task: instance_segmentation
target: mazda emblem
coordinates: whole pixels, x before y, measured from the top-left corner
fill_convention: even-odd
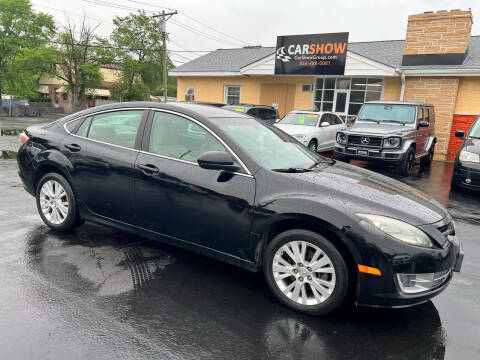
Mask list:
[[[362,137],[361,139],[361,143],[364,145],[368,145],[370,142],[370,138],[368,137]]]

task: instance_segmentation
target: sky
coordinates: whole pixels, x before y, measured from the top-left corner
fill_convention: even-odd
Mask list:
[[[125,16],[137,9],[143,9],[152,14],[173,8],[179,12],[167,22],[167,30],[170,40],[168,46],[174,64],[179,65],[200,56],[206,52],[220,48],[235,48],[251,45],[274,46],[278,35],[310,34],[336,32],[349,32],[349,42],[404,39],[408,15],[430,11],[460,9],[472,9],[474,19],[472,35],[480,35],[480,2],[476,0],[340,0],[333,1],[321,0],[208,0],[74,0],[30,0],[35,10],[52,14],[58,24],[64,23],[67,16],[72,20],[79,22],[84,15],[92,26],[99,25],[97,34],[108,37],[114,27],[112,19],[117,16]],[[475,21],[477,14],[479,20]]]

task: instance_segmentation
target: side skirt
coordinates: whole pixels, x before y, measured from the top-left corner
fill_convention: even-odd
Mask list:
[[[84,220],[111,227],[139,236],[143,236],[151,240],[156,241],[187,250],[203,255],[243,268],[252,272],[256,272],[259,270],[255,263],[214,249],[203,246],[181,239],[173,237],[129,224],[125,223],[99,215],[90,211],[82,201],[77,200],[80,216]]]

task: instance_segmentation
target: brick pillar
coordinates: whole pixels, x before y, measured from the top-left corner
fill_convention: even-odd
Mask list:
[[[459,77],[406,77],[404,99],[406,101],[418,101],[432,103],[435,107],[435,134],[437,138],[437,142],[435,150],[435,159],[440,160],[446,160],[449,140],[458,89],[459,81]]]

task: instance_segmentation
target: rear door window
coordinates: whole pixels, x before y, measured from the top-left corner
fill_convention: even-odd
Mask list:
[[[135,148],[135,142],[144,111],[142,110],[123,110],[121,111],[116,111],[99,114],[94,116],[89,128],[87,137],[91,139],[115,145],[131,148]]]
[[[89,128],[90,128],[91,121],[93,117],[94,116],[90,116],[85,119],[84,120],[80,127],[77,129],[76,134],[76,135],[84,137],[87,137]]]

